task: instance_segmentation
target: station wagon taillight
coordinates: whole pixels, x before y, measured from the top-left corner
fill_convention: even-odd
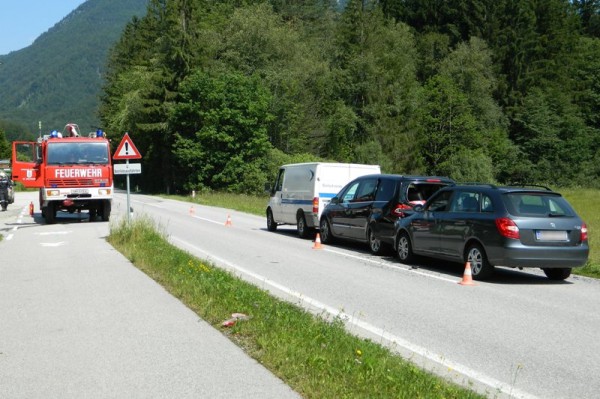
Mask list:
[[[518,226],[516,225],[514,221],[509,218],[497,218],[495,221],[498,230],[501,235],[507,238],[516,239],[520,239],[520,235]]]
[[[584,222],[581,227],[580,237],[580,241],[583,242],[587,240],[588,238],[588,233],[587,226]]]
[[[316,214],[318,213],[319,207],[319,197],[314,197],[312,203],[312,212]]]

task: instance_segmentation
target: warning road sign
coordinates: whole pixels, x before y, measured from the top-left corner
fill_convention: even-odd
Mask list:
[[[135,146],[132,141],[127,132],[123,138],[114,154],[113,159],[117,160],[126,159],[126,160],[131,159],[138,159],[142,158],[140,153]]]

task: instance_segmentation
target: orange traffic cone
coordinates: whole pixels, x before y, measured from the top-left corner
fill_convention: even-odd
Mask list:
[[[195,216],[195,210],[193,205],[192,205],[189,210],[189,214],[193,216],[194,214]]]
[[[34,207],[33,202],[30,202],[29,209],[29,215],[32,216],[34,215]]]
[[[227,218],[227,219],[225,223],[225,226],[230,227],[232,226],[232,223],[230,215],[228,213]]]
[[[320,235],[318,232],[316,235],[316,240],[315,238],[314,244],[312,248],[313,249],[321,249],[324,247],[321,244]]]
[[[473,280],[472,278],[471,265],[469,261],[467,261],[465,266],[465,270],[463,275],[463,279],[457,284],[463,285],[474,286],[476,285]]]

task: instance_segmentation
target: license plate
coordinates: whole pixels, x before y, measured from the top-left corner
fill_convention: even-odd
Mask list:
[[[71,192],[73,194],[88,194],[89,192],[89,190],[87,189],[72,189]]]
[[[539,241],[568,241],[568,236],[566,231],[543,230],[537,230],[536,233],[536,239]]]

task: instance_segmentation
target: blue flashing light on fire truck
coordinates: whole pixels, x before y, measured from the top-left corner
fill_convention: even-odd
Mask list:
[[[14,181],[19,181],[27,188],[39,188],[39,208],[48,225],[55,223],[58,210],[72,213],[87,209],[91,222],[99,217],[104,221],[109,221],[114,190],[113,181],[113,167],[111,161],[110,143],[101,130],[82,136],[78,126],[70,123],[65,126],[64,133],[55,131],[34,141],[13,141],[12,164],[12,177]]]

